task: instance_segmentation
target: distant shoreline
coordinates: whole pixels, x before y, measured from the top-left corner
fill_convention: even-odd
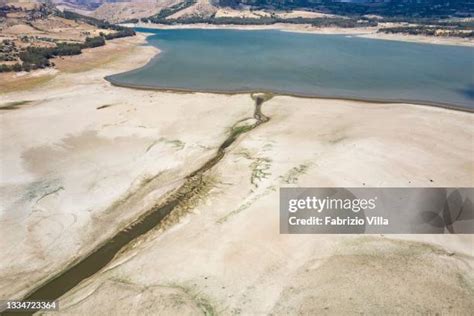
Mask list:
[[[6,218],[9,222],[4,228],[12,243],[0,245],[1,251],[9,251],[9,259],[0,262],[5,284],[0,290],[3,297],[23,297],[85,257],[146,212],[168,199],[190,174],[211,158],[232,132],[244,130],[255,110],[254,102],[248,94],[233,95],[194,93],[169,93],[124,89],[104,81],[104,77],[140,68],[158,55],[156,46],[146,45],[144,32],[135,37],[117,39],[102,47],[87,50],[84,54],[57,59],[57,71],[51,75],[49,69],[25,74],[20,79],[54,77],[45,85],[9,81],[17,89],[2,93],[1,103],[17,103],[18,109],[2,112],[5,127],[0,139],[5,149],[5,205],[15,206]],[[220,252],[231,256],[241,250],[233,248],[232,241],[260,237],[267,241],[262,247],[280,247],[280,239],[275,241],[273,233],[277,220],[267,220],[278,199],[278,191],[266,190],[274,183],[292,182],[298,185],[328,186],[425,186],[468,187],[473,185],[471,159],[474,130],[472,113],[410,104],[377,104],[314,98],[277,96],[263,106],[263,114],[272,118],[269,122],[237,140],[227,149],[228,155],[209,173],[203,191],[159,227],[135,243],[139,248],[125,248],[102,270],[68,292],[59,299],[62,312],[87,315],[101,301],[107,309],[118,304],[105,298],[108,292],[94,290],[103,283],[118,296],[127,294],[130,288],[115,280],[132,279],[136,274],[111,274],[137,250],[148,248],[149,241],[166,241],[156,247],[163,267],[168,269],[151,280],[154,284],[166,284],[170,275],[180,284],[202,280],[197,289],[206,289],[214,280],[217,285],[208,289],[222,294],[220,301],[237,291],[248,289],[249,284],[241,280],[222,292],[221,285],[226,279],[205,271],[210,262],[208,254],[216,251],[212,241],[221,237],[222,228],[233,233],[222,243],[229,246]],[[162,253],[177,254],[174,250],[183,246],[178,242],[197,235],[204,237],[195,243],[206,246],[194,265],[183,274],[172,274],[179,259]],[[413,235],[408,239],[423,242],[423,255],[438,245],[455,254],[451,259],[469,252],[472,238],[446,240],[426,235]],[[240,260],[233,260],[232,269],[252,274],[251,280],[263,280],[266,271],[282,260],[273,256],[264,257],[257,269],[246,265],[255,251]],[[251,179],[253,164],[266,157],[280,157],[271,161],[271,177],[258,180],[259,188],[268,195],[258,197]],[[278,280],[282,290],[294,286],[300,275],[300,266]],[[175,299],[166,288],[161,292],[148,292],[146,285],[136,284],[147,295],[165,297],[164,304],[174,305]],[[202,212],[201,202],[214,197],[220,198],[212,202],[215,207]],[[36,197],[48,196],[41,201],[16,198],[33,192]],[[302,263],[309,266],[325,253],[318,253]],[[264,223],[249,232],[239,228],[253,223]],[[219,256],[210,264],[217,266],[229,263]],[[120,300],[119,307],[125,310],[131,305],[130,300]],[[33,228],[22,234],[16,234],[21,224]],[[213,194],[226,182],[225,196]],[[130,271],[139,271],[139,263],[131,262]],[[219,205],[237,205],[223,213]],[[17,215],[16,209],[28,211],[27,218]],[[209,229],[202,230],[202,221],[211,222]],[[403,254],[412,245],[394,249]],[[52,257],[47,250],[54,246],[58,250]],[[239,205],[252,202],[243,213]],[[95,294],[82,301],[84,291]],[[41,224],[56,223],[52,229],[47,225],[35,225],[39,219]],[[435,280],[439,273],[435,270],[428,280]],[[170,292],[180,294],[186,301],[190,296],[183,292]],[[58,143],[60,147],[61,163],[57,163]],[[399,242],[383,246],[393,250]],[[38,252],[46,254],[42,260],[36,260]],[[91,215],[74,223],[85,212]],[[243,313],[260,307],[252,304]],[[163,238],[164,234],[175,234],[167,241]],[[275,310],[271,307],[263,311],[269,314]],[[34,212],[35,208],[44,208],[45,212]],[[209,275],[212,282],[204,279],[202,275]],[[265,285],[275,284],[271,277]],[[248,151],[249,159],[240,156]],[[378,274],[387,279],[393,275]],[[17,76],[9,72],[8,79]],[[328,254],[333,250],[325,247]]]
[[[378,33],[379,27],[362,27],[352,28],[330,27],[321,28],[312,26],[308,24],[298,24],[278,23],[266,25],[238,25],[228,24],[216,25],[203,23],[170,25],[143,23],[131,24],[120,24],[124,26],[151,29],[223,29],[246,30],[278,30],[286,32],[299,33],[324,34],[337,35],[349,35],[380,40],[387,40],[420,43],[438,45],[446,45],[459,46],[474,47],[474,40],[465,39],[457,37],[442,37],[415,35]]]
[[[388,99],[370,98],[351,96],[334,96],[314,94],[297,93],[288,91],[258,89],[228,90],[201,89],[181,88],[163,87],[151,85],[145,85],[124,83],[114,79],[113,77],[120,74],[125,74],[134,73],[146,67],[152,62],[157,60],[160,56],[161,51],[158,47],[154,47],[158,50],[155,56],[150,59],[148,63],[137,68],[121,73],[105,76],[104,79],[113,85],[118,87],[135,89],[140,90],[146,90],[179,93],[202,93],[226,95],[234,95],[254,93],[266,93],[281,96],[286,96],[309,99],[357,101],[355,102],[386,104],[408,104],[434,107],[470,113],[474,113],[474,107],[472,108],[465,106],[441,102],[434,102],[418,100],[404,99]],[[147,37],[154,33],[139,32],[147,35]]]

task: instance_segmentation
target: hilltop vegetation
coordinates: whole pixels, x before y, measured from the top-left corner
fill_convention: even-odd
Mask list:
[[[228,24],[241,25],[269,25],[277,23],[304,24],[320,27],[338,27],[347,28],[379,26],[379,32],[392,33],[402,33],[414,35],[441,36],[452,36],[468,38],[474,37],[474,26],[472,20],[462,20],[474,16],[474,1],[470,0],[447,1],[436,0],[361,0],[350,2],[338,0],[217,0],[213,2],[217,7],[216,11],[210,16],[204,16],[197,11],[192,15],[177,15],[176,13],[191,7],[196,7],[198,0],[186,0],[147,18],[142,18],[141,21],[167,25],[176,24],[191,24],[202,23],[218,25]],[[293,12],[290,10],[306,10],[298,16],[286,15],[285,12]],[[319,16],[308,17],[309,13],[318,14]],[[138,19],[128,21],[136,23]]]
[[[154,15],[160,12],[160,10],[165,9],[174,5],[179,5],[184,0],[122,0],[118,1],[112,0],[51,0],[62,10],[73,11],[85,15],[108,21],[112,23],[117,23],[132,19],[137,19]]]
[[[110,20],[125,22],[149,21],[162,24],[189,23],[234,24],[255,24],[292,23],[327,24],[326,20],[316,20],[326,14],[335,17],[353,19],[349,24],[359,26],[356,22],[361,19],[370,21],[370,26],[377,22],[403,22],[427,24],[437,22],[441,19],[474,17],[474,0],[335,0],[162,0],[158,1],[142,0],[125,0],[120,2],[104,0],[98,0],[93,3],[100,3],[100,6],[90,13],[91,16],[98,16],[110,17]],[[93,1],[81,0],[68,0],[69,4],[84,5]],[[295,10],[299,10],[300,15],[290,13]],[[310,16],[312,12],[320,15],[320,16]],[[146,1],[148,10],[143,9]],[[345,23],[332,23],[338,26]],[[317,19],[313,21],[308,21],[309,18]],[[58,2],[65,2],[62,0],[54,0]]]
[[[374,0],[351,1],[353,2],[337,0],[219,0],[219,5],[224,6],[238,7],[242,5],[250,5],[256,8],[267,8],[283,10],[299,9],[303,8],[341,15],[354,15],[358,16],[367,15],[377,15],[387,17],[420,18],[420,17],[433,18],[445,18],[451,16],[472,16],[474,13],[474,2],[471,0],[454,0],[450,1],[444,0]]]
[[[169,25],[203,23],[217,25],[269,25],[278,23],[310,25],[319,28],[331,27],[348,28],[357,28],[372,27],[371,31],[390,33],[401,33],[415,35],[474,38],[473,0],[444,1],[440,0],[359,0],[351,2],[344,2],[333,0],[171,0],[147,1],[145,6],[143,1],[111,3],[106,0],[98,0],[93,3],[87,0],[68,0],[67,3],[77,11],[59,10],[53,5],[35,2],[0,6],[0,26],[2,30],[0,38],[0,72],[26,70],[55,66],[49,61],[53,57],[80,54],[82,49],[103,46],[107,40],[134,35],[134,31],[94,17],[97,11],[111,11],[106,14],[114,19],[128,17],[121,21],[133,23],[146,22]],[[141,10],[138,15],[129,14],[139,3]],[[64,0],[56,0],[52,2],[64,4]],[[140,18],[133,18],[133,16],[145,16]],[[80,13],[85,10],[87,15]]]
[[[269,25],[278,23],[299,24],[307,24],[319,27],[340,27],[345,28],[362,27],[377,26],[377,21],[365,19],[357,20],[359,19],[337,18],[339,17],[332,18],[328,17],[316,18],[304,18],[300,17],[296,18],[280,18],[276,16],[269,16],[271,17],[251,18],[227,17],[212,17],[208,18],[192,17],[177,19],[171,19],[151,17],[146,19],[142,19],[142,21],[168,25],[179,24],[193,24],[202,23],[218,25]]]
[[[79,55],[84,48],[92,48],[105,45],[106,41],[116,38],[135,35],[134,30],[68,11],[61,12],[51,5],[36,3],[31,6],[19,6],[15,4],[0,6],[0,72],[15,71],[29,71],[35,69],[54,66],[50,59],[57,56],[64,56]]]

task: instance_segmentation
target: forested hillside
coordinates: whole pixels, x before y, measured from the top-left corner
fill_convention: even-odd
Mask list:
[[[289,10],[287,9],[306,8],[335,14],[348,15],[361,15],[374,14],[383,16],[428,17],[461,16],[471,16],[474,12],[474,0],[368,0],[361,0],[348,2],[339,0],[218,0],[220,6],[225,6],[238,7],[242,5],[250,5],[259,8],[271,8]]]
[[[5,5],[0,5],[0,72],[19,71],[27,71],[54,66],[50,59],[59,56],[67,56],[81,54],[82,49],[96,47],[105,45],[107,40],[136,35],[133,30],[91,17],[68,11],[60,11],[50,3],[32,2],[20,3],[10,2]]]

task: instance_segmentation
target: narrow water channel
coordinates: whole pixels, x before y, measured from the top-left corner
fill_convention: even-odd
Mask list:
[[[26,301],[52,301],[57,299],[66,293],[77,285],[82,281],[92,276],[98,272],[110,262],[111,262],[117,253],[127,245],[154,228],[181,203],[185,203],[192,198],[202,184],[204,173],[213,167],[225,156],[227,148],[242,134],[250,131],[269,120],[261,111],[262,104],[271,97],[271,95],[259,94],[252,94],[251,96],[255,103],[254,117],[255,121],[252,125],[247,126],[244,128],[232,128],[229,135],[223,143],[219,147],[215,155],[199,168],[186,177],[184,184],[162,205],[152,209],[148,212],[119,232],[101,246],[53,278],[42,284],[23,298]],[[11,312],[2,312],[1,315],[32,315],[34,312],[15,313]]]

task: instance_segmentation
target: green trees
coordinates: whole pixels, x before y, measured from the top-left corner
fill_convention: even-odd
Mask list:
[[[154,23],[163,24],[190,24],[203,23],[219,25],[231,24],[236,25],[269,25],[279,23],[302,24],[309,24],[321,27],[340,27],[347,28],[356,27],[377,26],[377,21],[366,19],[340,18],[330,18],[326,17],[318,18],[304,18],[300,17],[296,18],[281,18],[274,16],[269,17],[251,18],[229,17],[211,17],[207,18],[197,17],[190,17],[178,19],[161,19],[155,18],[141,19],[144,20],[148,20]]]
[[[407,26],[397,27],[383,28],[378,31],[382,33],[397,34],[397,33],[413,35],[436,36],[451,36],[465,38],[470,38],[474,37],[474,30],[466,30],[454,28],[444,28],[437,26],[433,27],[429,26],[418,25],[420,26]]]
[[[92,48],[105,45],[106,41],[118,38],[135,35],[135,31],[131,29],[69,11],[60,11],[58,10],[48,11],[45,6],[45,11],[39,10],[42,17],[53,14],[66,19],[83,22],[98,27],[96,28],[112,30],[109,34],[100,33],[100,36],[91,37],[87,37],[83,43],[75,43],[57,42],[51,38],[45,37],[40,38],[36,37],[32,38],[25,36],[21,38],[24,43],[33,43],[33,45],[26,48],[20,51],[14,47],[14,44],[3,41],[0,45],[0,60],[5,61],[13,61],[19,58],[22,62],[12,65],[0,64],[0,72],[17,71],[29,71],[35,69],[55,66],[49,60],[54,57],[59,56],[69,56],[81,54],[83,48]],[[35,47],[34,43],[39,40],[55,43],[55,47]],[[12,8],[6,7],[5,11],[0,10],[0,12],[9,12]]]
[[[474,5],[472,0],[454,0],[450,1],[444,0],[376,0],[354,1],[330,0],[218,0],[218,5],[236,7],[240,5],[249,5],[259,9],[271,8],[282,10],[300,9],[302,8],[335,14],[349,16],[360,16],[368,14],[373,14],[385,17],[394,17],[417,18],[421,17],[432,18],[444,18],[450,16],[464,16],[466,17],[474,15]]]
[[[107,40],[123,37],[136,35],[134,30],[126,28],[121,28],[119,31],[108,34],[101,33],[101,35],[96,37],[87,37],[84,43],[67,43],[61,42],[56,44],[56,47],[29,47],[25,50],[19,53],[19,57],[22,62],[21,64],[8,65],[0,64],[0,72],[19,71],[28,71],[53,66],[49,59],[59,56],[65,56],[80,55],[83,48],[92,48],[102,46],[104,46]]]
[[[196,3],[196,0],[185,0],[184,2],[171,6],[172,7],[162,9],[158,14],[154,16],[154,18],[159,19],[163,19],[174,14],[175,13],[193,5]]]
[[[104,37],[100,36],[96,36],[98,37],[87,37],[83,45],[82,44],[82,48],[91,48],[95,47],[104,46],[105,45],[105,41]]]
[[[133,36],[136,34],[134,30],[129,28],[125,28],[123,29],[113,33],[111,33],[104,35],[104,38],[107,40],[111,40],[117,38],[132,36]]]

